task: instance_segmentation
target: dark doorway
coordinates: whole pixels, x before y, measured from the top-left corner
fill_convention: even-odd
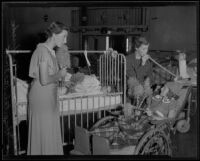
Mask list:
[[[114,35],[110,36],[110,47],[114,48],[113,49],[118,51],[118,53],[121,53],[125,54],[126,52],[126,36],[122,35]]]

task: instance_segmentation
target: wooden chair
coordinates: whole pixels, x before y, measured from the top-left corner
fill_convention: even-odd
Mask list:
[[[76,126],[75,129],[75,142],[74,149],[71,151],[70,152],[71,155],[89,155],[91,154],[90,145],[90,136],[89,132],[85,129],[78,126]]]

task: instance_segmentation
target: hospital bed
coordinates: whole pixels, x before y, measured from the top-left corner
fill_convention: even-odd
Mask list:
[[[119,54],[115,57],[112,56],[105,51],[85,51],[80,50],[78,51],[69,51],[69,53],[88,54],[86,53],[100,54],[99,62],[98,67],[99,71],[99,75],[96,77],[99,79],[101,86],[105,88],[114,86],[117,90],[109,92],[105,92],[99,91],[87,93],[71,93],[59,95],[59,104],[61,123],[62,135],[62,139],[63,145],[73,144],[74,132],[74,127],[78,125],[85,128],[89,128],[97,119],[105,116],[107,110],[115,109],[116,107],[121,106],[126,103],[126,60],[124,55]],[[28,121],[28,106],[27,97],[29,88],[29,84],[25,83],[27,82],[18,78],[17,77],[17,66],[16,61],[13,61],[15,56],[19,54],[24,54],[31,53],[31,51],[19,50],[6,50],[6,53],[9,58],[11,88],[12,108],[14,145],[14,154],[17,155],[21,154],[26,153],[26,149],[21,149],[21,143],[24,139],[22,141],[19,125],[22,121]]]

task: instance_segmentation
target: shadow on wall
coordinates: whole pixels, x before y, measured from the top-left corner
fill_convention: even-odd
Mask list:
[[[35,35],[28,35],[21,40],[20,45],[20,50],[29,50],[33,51],[30,53],[20,54],[16,55],[17,70],[17,77],[23,80],[27,80],[28,81],[32,79],[28,76],[29,71],[29,67],[31,58],[33,52],[36,48],[38,43],[41,43],[45,41],[46,39],[44,33],[39,33]]]

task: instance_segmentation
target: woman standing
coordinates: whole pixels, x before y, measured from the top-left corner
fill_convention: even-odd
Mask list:
[[[63,155],[63,150],[61,136],[60,118],[57,94],[57,85],[58,80],[65,76],[67,72],[65,68],[58,70],[58,66],[54,50],[53,50],[56,46],[60,47],[65,43],[68,35],[68,31],[66,27],[62,23],[58,22],[53,22],[46,31],[47,36],[47,40],[43,43],[38,44],[36,49],[33,54],[31,59],[29,71],[29,76],[33,78],[29,95],[29,125],[28,144],[27,155]]]

